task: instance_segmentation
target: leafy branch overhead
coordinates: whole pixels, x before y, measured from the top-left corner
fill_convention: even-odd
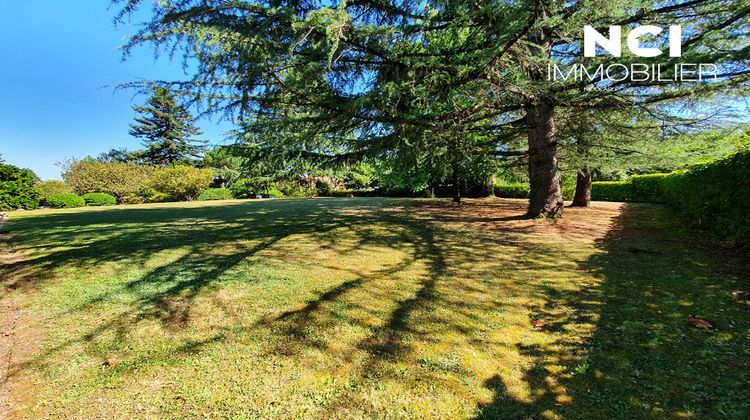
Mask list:
[[[234,0],[183,0],[155,2],[152,17],[124,48],[126,54],[139,45],[152,45],[158,54],[180,55],[197,65],[189,80],[161,83],[189,96],[204,112],[221,114],[241,121],[243,137],[264,143],[259,147],[280,160],[294,158],[339,159],[409,155],[425,160],[445,162],[437,173],[451,172],[454,180],[461,179],[469,156],[493,162],[505,154],[529,155],[532,190],[549,191],[552,196],[538,199],[554,203],[556,175],[555,113],[638,108],[667,115],[676,102],[689,103],[697,98],[746,93],[750,76],[750,40],[747,24],[750,0],[668,0],[664,1],[582,0],[563,2],[542,0],[465,2],[362,0],[334,2],[308,0],[270,3]],[[625,54],[620,63],[664,64],[666,77],[675,71],[669,67],[678,62],[716,64],[720,70],[716,81],[702,83],[620,80],[547,80],[544,76],[550,63],[562,66],[579,63],[591,68],[609,61],[611,56],[582,57],[582,28],[589,24],[603,31],[610,25],[623,25],[625,32],[638,25],[678,22],[683,26],[682,58],[642,58]],[[142,0],[119,0],[121,20],[140,6]],[[554,214],[557,210],[539,202],[529,212]],[[516,139],[529,135],[529,143],[521,147]],[[551,177],[532,176],[552,171]]]

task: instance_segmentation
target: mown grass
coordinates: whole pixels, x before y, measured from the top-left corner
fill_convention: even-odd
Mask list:
[[[15,343],[35,348],[28,358],[11,361],[8,380],[14,416],[131,417],[481,417],[485,418],[746,417],[750,412],[750,322],[747,275],[742,260],[715,250],[715,242],[688,230],[663,207],[601,205],[590,210],[572,210],[561,221],[523,220],[524,202],[509,200],[471,201],[459,208],[433,200],[383,199],[316,199],[169,204],[17,213],[6,226],[23,258],[0,265],[6,299],[20,299],[22,320],[40,331],[38,343]],[[685,321],[690,314],[710,319],[717,328],[699,331]]]

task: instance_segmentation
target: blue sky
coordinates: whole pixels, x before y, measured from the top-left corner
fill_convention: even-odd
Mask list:
[[[171,63],[166,57],[155,61],[151,50],[141,47],[123,64],[119,50],[125,36],[136,29],[137,18],[132,24],[115,27],[113,23],[114,10],[108,10],[110,0],[26,0],[20,1],[2,0],[0,4],[0,114],[0,155],[8,163],[33,169],[42,179],[59,178],[61,170],[54,164],[67,158],[98,154],[113,147],[139,148],[141,142],[128,135],[128,125],[135,116],[130,106],[144,102],[144,97],[133,97],[133,92],[126,91],[114,92],[112,85],[142,79],[180,79],[185,77],[179,62]],[[223,135],[231,126],[202,119],[199,123],[204,132],[203,137],[213,144],[225,142]]]

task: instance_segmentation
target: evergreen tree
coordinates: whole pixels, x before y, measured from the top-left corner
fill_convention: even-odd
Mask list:
[[[134,136],[143,139],[143,143],[146,149],[141,156],[145,161],[159,165],[163,165],[188,162],[192,159],[198,157],[205,150],[204,141],[192,138],[203,133],[194,124],[194,118],[185,107],[177,103],[175,96],[168,88],[154,86],[146,105],[132,107],[135,111],[141,115],[135,118],[135,123],[130,125],[131,129],[129,133]]]
[[[624,0],[416,1],[366,0],[353,2],[301,1],[270,2],[209,0],[187,0],[156,5],[150,22],[126,45],[154,44],[158,52],[182,49],[198,63],[193,79],[180,85],[206,106],[208,112],[227,112],[242,117],[255,138],[262,138],[268,149],[298,157],[339,160],[416,151],[416,155],[445,149],[452,158],[454,175],[460,171],[462,156],[526,154],[531,190],[529,216],[554,216],[563,212],[557,156],[556,116],[561,108],[571,111],[622,108],[644,108],[653,113],[668,113],[678,101],[687,104],[714,94],[744,94],[750,79],[750,31],[747,24],[750,0]],[[682,24],[682,57],[638,57],[626,54],[616,61],[622,64],[664,65],[666,79],[674,75],[674,66],[683,63],[715,63],[719,70],[716,80],[691,83],[678,80],[547,79],[549,65],[585,64],[588,69],[612,63],[612,55],[583,56],[583,27],[590,25],[605,33],[609,25],[621,25],[625,34],[639,25]],[[509,150],[508,141],[523,135],[527,142],[521,150]],[[124,15],[134,10],[142,0],[121,0]],[[663,38],[643,38],[646,44],[664,46]],[[456,139],[456,133],[469,135],[468,141]]]
[[[127,163],[134,164],[149,163],[145,156],[145,151],[142,150],[130,151],[124,148],[112,148],[106,152],[100,153],[96,160],[104,162],[111,163],[115,162],[120,163]]]

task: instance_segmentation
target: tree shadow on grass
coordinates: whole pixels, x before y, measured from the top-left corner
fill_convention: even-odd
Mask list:
[[[692,413],[709,416],[714,413],[743,414],[748,400],[741,373],[747,367],[748,309],[731,301],[732,292],[748,280],[722,268],[726,258],[710,250],[711,241],[692,237],[666,209],[656,206],[626,206],[592,256],[566,255],[566,247],[538,234],[539,226],[555,227],[554,232],[577,232],[579,227],[516,219],[501,213],[526,211],[523,204],[475,202],[460,208],[424,200],[286,200],[261,203],[243,203],[227,207],[115,209],[96,214],[65,213],[20,219],[12,226],[30,246],[28,260],[2,267],[5,273],[25,273],[28,287],[44,287],[48,270],[59,268],[86,269],[110,262],[138,265],[144,273],[117,284],[68,309],[70,315],[95,312],[123,295],[130,296],[117,313],[103,313],[101,322],[88,325],[17,369],[42,367],[59,353],[80,349],[103,359],[127,348],[134,329],[153,322],[173,345],[136,354],[110,371],[123,376],[148,364],[159,365],[200,353],[226,340],[284,362],[299,362],[314,375],[342,369],[351,382],[366,389],[406,386],[407,404],[449,401],[468,410],[455,413],[490,418],[519,418],[558,414],[567,417],[652,417]],[[240,318],[191,335],[191,311],[201,297],[226,287],[225,274],[242,264],[266,264],[270,258],[307,269],[333,270],[337,277],[305,293],[311,297],[280,304],[255,319]],[[332,416],[356,406],[355,415],[375,415],[376,411],[355,387],[322,402],[315,414]],[[717,331],[695,330],[684,321],[691,313],[716,321]],[[490,403],[476,406],[476,377],[487,378],[483,387],[496,395]],[[597,277],[572,284],[552,281],[559,272],[593,274]],[[373,265],[348,266],[338,260],[367,253]],[[148,265],[155,253],[179,251],[159,266]],[[532,332],[531,319],[544,321],[543,328]],[[431,395],[435,389],[456,391],[456,395]],[[23,238],[24,227],[38,236]],[[258,278],[238,279],[247,285]]]
[[[323,293],[300,308],[262,319],[258,327],[271,328],[277,336],[285,337],[274,351],[287,355],[304,354],[311,346],[340,361],[330,369],[339,369],[344,364],[350,371],[348,377],[356,383],[378,387],[398,379],[401,374],[418,376],[420,385],[409,391],[426,401],[432,396],[422,394],[430,390],[422,388],[451,384],[466,374],[460,360],[464,351],[486,353],[497,343],[486,338],[497,326],[484,318],[512,309],[513,304],[491,296],[499,291],[493,288],[504,286],[503,293],[535,296],[536,284],[527,286],[532,290],[521,291],[526,285],[503,281],[499,277],[515,270],[540,272],[558,259],[553,247],[547,244],[521,241],[518,236],[530,233],[534,228],[509,225],[485,232],[462,228],[462,223],[486,222],[499,223],[517,219],[513,217],[477,216],[470,212],[463,219],[457,214],[428,214],[435,207],[417,206],[410,213],[409,230],[405,240],[412,246],[408,257],[393,266],[339,285]],[[353,405],[367,412],[361,395],[343,392],[336,402],[329,402],[324,415],[333,415]],[[366,330],[359,339],[346,336],[340,330],[347,323]],[[415,271],[412,280],[395,284],[387,280],[411,270]],[[432,345],[447,349],[441,356],[425,356],[425,350]],[[376,308],[363,306],[362,301],[379,301],[384,304]],[[497,255],[498,250],[510,251],[510,255]],[[388,407],[393,413],[404,407]],[[345,316],[346,312],[356,312],[357,316]],[[452,340],[456,343],[455,352],[451,349]],[[455,225],[445,226],[450,222],[460,222]]]
[[[97,311],[102,305],[124,294],[135,297],[127,302],[129,309],[119,314],[109,315],[89,331],[74,335],[47,348],[32,361],[13,367],[13,374],[33,365],[40,368],[52,355],[84,343],[94,342],[104,334],[113,334],[118,342],[126,342],[128,334],[140,323],[155,319],[171,330],[178,330],[188,325],[190,309],[196,297],[207,288],[220,289],[222,275],[240,263],[269,249],[279,242],[296,235],[310,235],[321,248],[331,248],[341,255],[373,246],[399,249],[407,242],[414,247],[409,258],[371,273],[349,270],[352,278],[323,293],[301,310],[292,310],[277,319],[288,326],[287,333],[298,337],[320,310],[321,303],[338,299],[349,290],[360,289],[369,281],[386,279],[417,263],[428,264],[428,278],[419,284],[413,296],[406,292],[384,327],[384,333],[378,340],[361,344],[379,352],[397,348],[400,331],[407,329],[408,313],[431,298],[435,281],[443,274],[445,262],[435,241],[433,228],[414,214],[428,215],[431,204],[406,200],[285,200],[236,204],[222,207],[220,213],[212,206],[193,208],[115,208],[90,212],[68,212],[21,218],[12,224],[18,242],[26,244],[27,259],[1,266],[7,289],[26,288],[31,291],[42,286],[61,268],[94,269],[102,264],[123,262],[143,267],[152,256],[161,252],[179,249],[185,250],[177,259],[147,270],[145,274],[115,286],[56,315],[61,316]],[[341,245],[334,231],[348,229],[356,233],[354,241]],[[372,231],[372,226],[387,226],[388,232]],[[211,338],[195,341],[202,346],[211,342]],[[220,331],[215,337],[218,341],[226,332]],[[295,255],[283,255],[279,258],[300,258]]]
[[[520,400],[508,394],[503,377],[496,375],[484,384],[495,393],[494,401],[479,407],[480,418],[520,418],[557,415],[567,418],[646,418],[683,416],[744,418],[750,414],[750,391],[747,374],[750,369],[750,312],[739,296],[748,291],[748,270],[736,270],[747,258],[719,251],[716,240],[685,228],[670,210],[660,206],[626,205],[609,233],[597,243],[598,251],[581,266],[600,278],[599,286],[571,292],[547,291],[548,304],[531,309],[545,323],[544,332],[555,338],[554,344],[545,346],[519,346],[518,350],[535,362],[524,376],[533,391],[531,400]],[[704,330],[695,328],[686,321],[690,315],[710,319],[717,328]],[[573,326],[591,330],[582,341],[571,340],[564,332]]]

